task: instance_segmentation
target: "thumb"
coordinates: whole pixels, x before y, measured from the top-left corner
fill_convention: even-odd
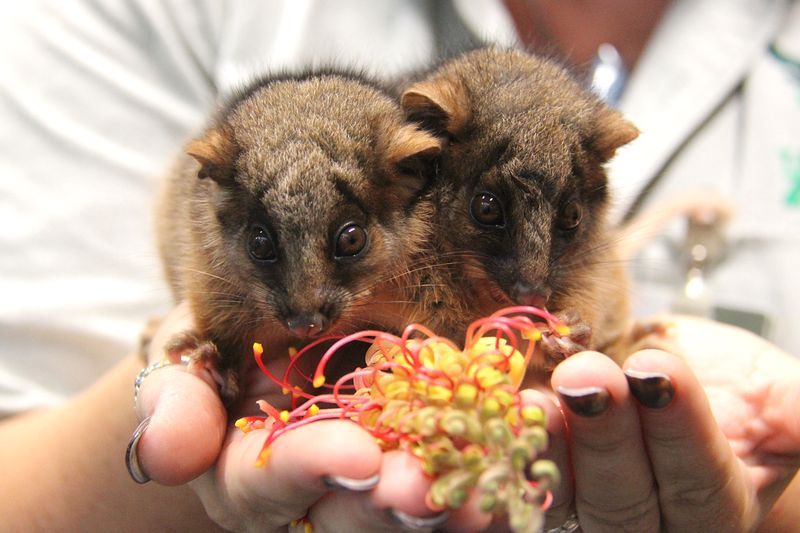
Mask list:
[[[212,466],[220,452],[226,431],[227,415],[210,372],[204,369],[189,371],[183,365],[175,364],[161,367],[147,375],[141,383],[136,407],[139,418],[145,427],[136,446],[139,465],[149,478],[165,485],[183,484],[198,476]],[[148,358],[151,362],[161,360],[166,356],[163,348],[173,336],[194,327],[194,322],[189,306],[184,303],[175,307],[162,321],[151,342]]]
[[[212,466],[220,452],[227,427],[227,415],[215,387],[180,365],[170,365],[150,374],[142,384],[137,408],[140,418],[150,420],[138,443],[138,457],[140,465],[148,477],[164,485],[176,485],[185,483],[200,475]]]

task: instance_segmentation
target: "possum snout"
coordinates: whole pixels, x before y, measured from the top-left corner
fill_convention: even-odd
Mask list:
[[[331,323],[330,319],[320,312],[303,312],[290,315],[285,320],[285,324],[288,330],[294,335],[301,338],[311,338],[316,337],[323,333]]]
[[[528,306],[532,306],[541,308],[545,308],[550,296],[552,292],[549,288],[535,284],[527,283],[518,279],[509,290],[509,295],[516,304]]]
[[[279,319],[293,335],[302,338],[313,338],[330,331],[341,317],[342,307],[337,296],[337,292],[328,287],[309,289],[305,291],[296,291],[293,298],[286,302],[279,313]]]

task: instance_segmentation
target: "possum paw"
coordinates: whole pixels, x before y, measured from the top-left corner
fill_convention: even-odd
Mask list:
[[[551,369],[566,358],[576,353],[589,349],[592,333],[592,328],[574,312],[566,312],[556,315],[563,324],[569,327],[569,333],[561,335],[555,332],[544,332],[540,343],[541,351],[544,357],[546,368]]]
[[[207,370],[219,388],[219,393],[224,403],[228,405],[239,396],[239,386],[237,374],[233,369],[219,369],[220,355],[216,345],[212,341],[201,338],[195,331],[187,330],[175,335],[169,340],[164,348],[167,358],[173,363],[180,363],[183,357],[188,357],[189,361],[187,367],[191,371]]]
[[[671,352],[675,350],[671,344],[670,334],[673,324],[667,320],[659,319],[637,320],[630,329],[627,341],[628,343],[628,353],[632,353],[644,349],[658,349]]]

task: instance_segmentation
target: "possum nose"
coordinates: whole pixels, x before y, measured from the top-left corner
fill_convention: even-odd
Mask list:
[[[512,300],[519,305],[532,306],[540,308],[545,308],[551,292],[549,289],[543,287],[531,285],[524,282],[518,281],[512,286],[510,293]]]
[[[293,334],[299,337],[316,337],[324,331],[328,324],[326,319],[321,313],[316,312],[312,313],[300,313],[292,316],[286,319],[286,326]]]

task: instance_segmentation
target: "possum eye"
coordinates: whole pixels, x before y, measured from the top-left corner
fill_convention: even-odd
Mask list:
[[[559,229],[567,231],[577,228],[581,221],[583,214],[582,206],[575,200],[571,200],[562,206],[559,211],[556,221],[556,223]]]
[[[491,193],[486,192],[482,192],[475,195],[471,202],[470,209],[471,215],[475,221],[482,225],[500,227],[504,226],[505,220],[502,205],[499,199]]]
[[[353,257],[357,255],[366,247],[367,241],[367,233],[362,227],[354,223],[348,223],[341,228],[337,234],[335,241],[335,245],[334,256],[336,259]]]
[[[247,244],[248,251],[252,259],[259,262],[275,262],[277,258],[276,250],[272,239],[268,231],[263,227],[259,225],[254,225],[250,231]]]

